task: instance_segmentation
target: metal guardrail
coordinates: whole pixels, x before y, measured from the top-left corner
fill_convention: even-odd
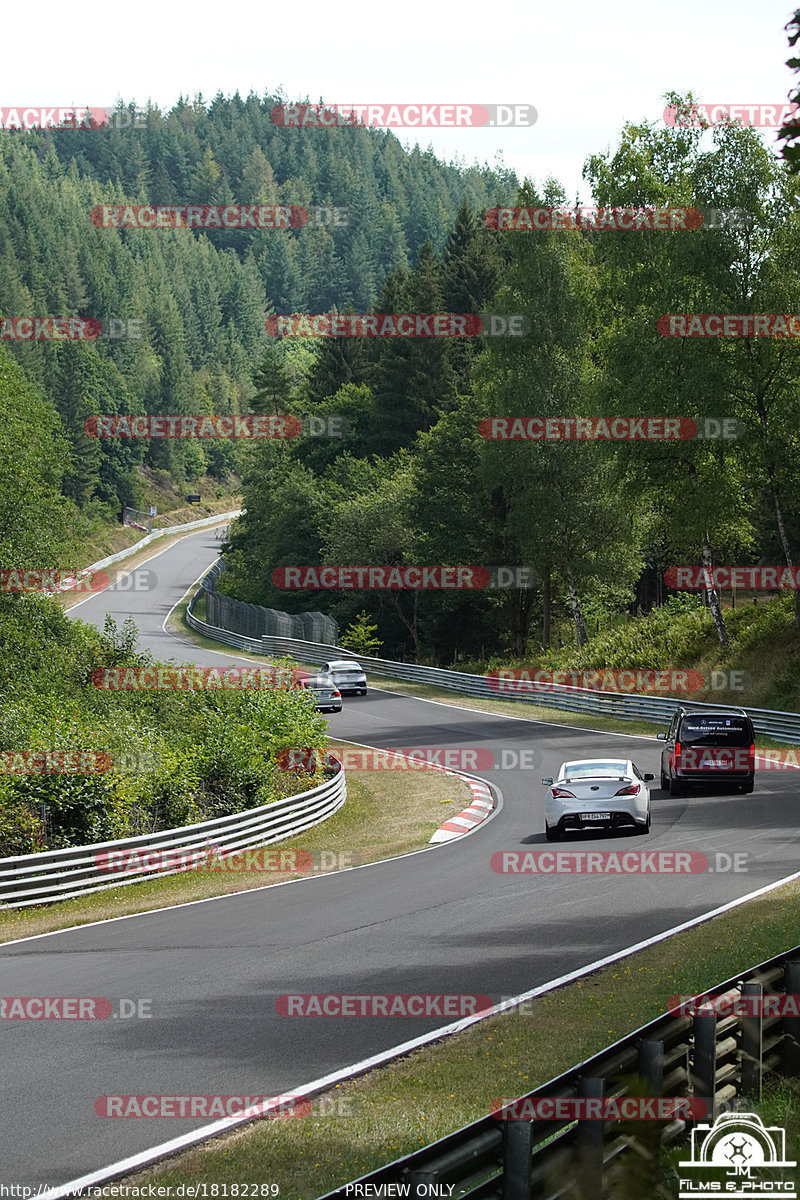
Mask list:
[[[729,998],[800,994],[800,945],[702,993],[694,1015],[662,1015],[600,1053],[531,1092],[525,1098],[621,1098],[629,1095],[682,1097],[703,1101],[706,1111],[701,1120],[707,1123],[745,1098],[758,1100],[763,1076],[771,1071],[789,1077],[800,1076],[800,1017],[763,1016],[759,1002],[746,1004],[752,1015],[720,1015],[703,1001],[712,996]],[[427,1146],[327,1193],[321,1200],[352,1200],[353,1195],[444,1195],[443,1185],[452,1185],[452,1195],[460,1200],[539,1200],[577,1194],[585,1200],[598,1200],[620,1156],[642,1159],[649,1149],[630,1124],[591,1119],[567,1121],[505,1120],[489,1115]],[[692,1123],[681,1119],[663,1123],[653,1144],[668,1147],[683,1136]],[[389,1184],[401,1185],[401,1191],[386,1191]],[[650,1122],[634,1122],[639,1130]],[[505,1019],[514,1020],[512,1008]]]
[[[378,675],[432,685],[473,697],[494,700],[502,699],[577,712],[583,712],[629,720],[652,720],[668,725],[678,704],[695,711],[727,710],[731,705],[718,705],[672,698],[618,693],[555,685],[522,694],[490,688],[485,676],[472,675],[443,669],[396,662],[360,655],[353,655],[366,670]],[[746,708],[756,731],[793,744],[800,744],[800,714],[752,708]],[[328,646],[291,639],[263,636],[261,640],[264,654],[290,654],[312,663],[321,663],[332,659],[332,649]],[[339,657],[352,657],[345,650]]]
[[[162,875],[175,874],[188,869],[186,861],[209,854],[219,855],[221,860],[238,851],[256,849],[292,836],[330,817],[346,802],[346,778],[343,766],[333,755],[327,755],[330,778],[309,791],[242,812],[183,827],[141,836],[78,847],[0,859],[0,906],[19,907],[81,896]],[[113,858],[116,851],[119,863],[124,851],[130,869],[116,869]],[[184,856],[184,865],[164,866],[165,862],[180,862],[181,852]],[[157,866],[147,864],[148,851],[152,862],[154,852]]]
[[[213,626],[198,619],[192,611],[203,588],[204,581],[187,608],[187,622],[192,629],[208,637],[250,652],[268,656],[289,655],[317,665],[338,657],[354,657],[367,670],[376,675],[436,686],[475,698],[495,700],[501,699],[576,712],[583,712],[625,720],[648,720],[668,725],[678,704],[692,711],[728,710],[732,705],[718,705],[675,698],[610,692],[556,685],[519,693],[504,694],[501,690],[490,688],[486,677],[351,653],[326,644],[266,635],[259,638],[247,638]],[[790,744],[800,745],[800,714],[747,707],[746,711],[751,718],[756,732]],[[205,578],[219,570],[217,563]]]

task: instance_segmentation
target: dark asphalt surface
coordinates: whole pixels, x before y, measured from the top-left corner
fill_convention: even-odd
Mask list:
[[[658,773],[658,744],[645,739],[516,720],[374,690],[365,697],[345,698],[344,712],[330,716],[331,735],[379,746],[435,746],[533,752],[533,767],[482,772],[502,790],[502,810],[468,838],[395,861],[0,947],[0,995],[149,998],[153,1018],[97,1021],[4,1021],[0,1023],[0,1184],[62,1184],[208,1122],[182,1119],[114,1120],[96,1116],[93,1103],[99,1095],[277,1094],[448,1023],[448,1018],[289,1018],[276,1015],[275,1000],[282,993],[481,993],[496,1001],[546,982],[796,871],[800,803],[795,772],[762,773],[754,795],[695,795],[677,801],[653,789],[653,827],[650,837],[570,839],[562,849],[675,850],[747,854],[747,871],[685,875],[502,875],[492,871],[489,858],[496,850],[544,849],[542,775],[553,775],[565,758],[613,754],[633,757],[641,769]],[[216,556],[219,544],[213,530],[186,537],[146,565],[157,576],[155,591],[112,588],[74,608],[71,614],[101,627],[107,611],[121,624],[130,612],[141,629],[141,641],[159,657],[210,665],[243,660],[184,644],[161,628],[168,612]]]

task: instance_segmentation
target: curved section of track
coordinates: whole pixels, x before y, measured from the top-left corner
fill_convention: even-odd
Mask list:
[[[443,1018],[289,1018],[276,1015],[276,997],[284,993],[480,993],[498,1000],[534,987],[795,872],[799,781],[793,771],[761,774],[754,796],[695,795],[678,801],[653,791],[653,833],[647,838],[592,837],[592,849],[688,851],[747,855],[747,872],[676,875],[498,874],[490,862],[497,850],[544,849],[542,775],[553,775],[563,759],[613,753],[633,757],[641,769],[658,772],[658,743],[648,739],[491,715],[374,689],[365,697],[350,698],[329,723],[333,736],[385,747],[487,748],[499,762],[524,764],[482,773],[503,791],[503,808],[469,837],[388,862],[0,946],[0,995],[151,998],[151,1020],[0,1021],[3,1109],[0,1131],[0,1182],[51,1186],[77,1177],[205,1123],[186,1119],[110,1120],[95,1116],[94,1100],[101,1095],[276,1094],[443,1025]],[[71,615],[101,626],[108,611],[120,622],[133,614],[144,645],[159,657],[208,664],[243,661],[234,654],[197,648],[164,631],[165,616],[218,553],[216,536],[205,532],[184,538],[146,564],[157,576],[157,590],[140,594],[112,588],[71,609]],[[562,848],[585,849],[576,839]]]

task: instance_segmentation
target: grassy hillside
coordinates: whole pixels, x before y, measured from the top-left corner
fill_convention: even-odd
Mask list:
[[[494,660],[487,664],[459,664],[462,670],[480,671],[501,666],[566,670],[651,668],[664,669],[694,668],[705,673],[736,670],[744,672],[742,690],[705,690],[690,694],[692,699],[705,698],[714,703],[732,703],[800,712],[800,630],[794,625],[792,595],[766,599],[739,601],[736,609],[725,608],[725,619],[731,644],[726,648],[720,646],[710,614],[695,597],[673,597],[667,604],[642,617],[623,619],[592,637],[583,649],[564,647],[514,662]]]

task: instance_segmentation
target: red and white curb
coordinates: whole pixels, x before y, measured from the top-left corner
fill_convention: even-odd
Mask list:
[[[66,575],[60,579],[55,588],[51,589],[45,589],[44,594],[48,596],[56,595],[63,592],[77,589],[82,582],[86,577],[96,573],[92,568],[86,568],[74,574]]]
[[[429,844],[447,842],[465,835],[471,831],[491,814],[495,806],[494,794],[488,784],[479,779],[475,779],[461,772],[446,768],[438,764],[425,762],[425,769],[435,770],[452,777],[460,779],[468,784],[473,794],[473,801],[466,809],[445,821],[429,840]],[[411,756],[388,749],[381,752],[394,757],[412,761]],[[361,743],[351,742],[352,745],[363,746]]]
[[[449,841],[464,835],[469,832],[487,818],[494,806],[492,794],[487,784],[467,778],[466,781],[469,785],[473,794],[473,803],[459,814],[446,820],[430,839],[430,843],[437,843]]]

